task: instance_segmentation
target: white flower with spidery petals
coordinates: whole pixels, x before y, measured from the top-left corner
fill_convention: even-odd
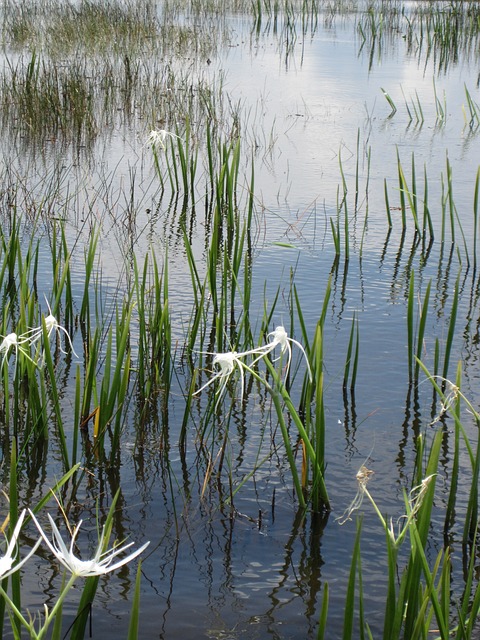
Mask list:
[[[25,334],[19,336],[14,332],[13,332],[5,336],[0,336],[3,338],[0,344],[0,355],[3,354],[2,363],[2,369],[12,350],[15,351],[16,360],[14,376],[16,375],[18,356],[19,352],[34,364],[36,364],[31,357],[30,353],[25,349],[24,345],[31,343],[29,339]]]
[[[5,554],[0,559],[0,581],[16,572],[24,565],[35,552],[41,541],[41,539],[39,539],[30,551],[21,561],[16,564],[14,564],[18,548],[18,537],[26,514],[26,510],[23,510],[17,522],[9,542]]]
[[[52,313],[50,306],[47,301],[47,304],[49,315],[44,317],[46,331],[49,338],[53,332],[60,337],[62,332],[65,335],[71,350],[75,357],[79,358],[74,349],[72,341],[67,329],[60,325],[56,318]],[[28,338],[28,339],[32,345],[39,340],[40,340],[43,334],[43,325],[33,328],[26,332],[22,337]],[[60,346],[62,353],[66,354],[67,352]]]
[[[229,379],[237,367],[239,371],[241,380],[241,399],[243,399],[244,389],[244,371],[251,368],[241,359],[252,355],[256,355],[260,354],[258,358],[263,357],[265,347],[258,348],[243,352],[232,351],[223,353],[214,354],[213,365],[218,367],[213,376],[192,395],[197,395],[206,388],[212,384],[217,380],[221,380],[221,385],[217,392],[217,400],[215,406],[216,408],[226,388]],[[252,362],[256,362],[257,359]]]
[[[105,575],[127,564],[142,553],[151,542],[146,543],[136,550],[120,560],[113,562],[115,558],[133,545],[134,541],[125,545],[115,546],[111,550],[103,551],[105,531],[103,528],[94,557],[89,560],[82,560],[74,554],[76,540],[82,521],[77,524],[73,531],[69,547],[65,543],[52,517],[48,514],[49,519],[52,530],[52,540],[49,539],[33,513],[29,512],[47,546],[57,559],[74,577],[88,577]]]
[[[288,355],[286,370],[288,374],[292,356],[291,344],[298,346],[304,355],[307,365],[310,381],[313,379],[311,370],[307,355],[302,345],[297,341],[289,337],[283,326],[279,326],[267,336],[273,338],[268,344],[243,352],[233,351],[208,355],[214,355],[213,361],[213,365],[218,367],[211,378],[192,395],[197,395],[217,380],[221,382],[220,386],[217,392],[216,408],[226,388],[229,379],[236,369],[239,369],[241,380],[241,397],[243,400],[244,388],[244,371],[252,372],[252,367],[260,360],[266,356],[279,346],[281,351],[280,356],[274,359],[274,362],[278,361],[286,351]],[[250,356],[254,356],[250,363],[246,364],[243,359]]]
[[[276,327],[274,331],[269,333],[267,337],[272,337],[271,342],[265,346],[265,355],[273,350],[278,346],[280,346],[280,356],[274,359],[274,362],[278,361],[285,352],[289,355],[288,356],[285,373],[288,374],[292,357],[292,351],[291,344],[296,345],[302,352],[305,358],[308,370],[310,381],[313,379],[308,357],[301,343],[292,338],[289,337],[287,332],[282,325]]]
[[[148,136],[146,144],[151,146],[156,150],[158,146],[164,151],[166,150],[166,141],[168,138],[172,139],[179,139],[179,136],[163,129],[158,130],[152,130]]]

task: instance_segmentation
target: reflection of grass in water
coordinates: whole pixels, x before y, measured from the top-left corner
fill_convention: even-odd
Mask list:
[[[187,257],[191,287],[191,305],[182,318],[170,301],[169,275],[176,264],[167,250],[160,261],[153,250],[141,258],[129,252],[108,310],[101,294],[101,277],[96,268],[101,219],[82,248],[85,286],[77,301],[73,299],[70,248],[63,228],[54,218],[69,219],[68,205],[56,200],[58,193],[48,193],[29,217],[44,225],[51,250],[52,309],[76,337],[79,362],[73,362],[56,343],[44,351],[44,368],[36,368],[19,352],[18,375],[13,383],[4,367],[0,445],[5,454],[13,437],[21,443],[19,469],[43,470],[57,463],[66,472],[78,461],[108,480],[97,499],[110,498],[120,484],[125,438],[134,433],[136,475],[143,481],[152,440],[159,444],[153,455],[165,465],[161,482],[169,483],[171,516],[178,527],[180,503],[187,496],[213,497],[232,506],[266,460],[278,460],[278,467],[294,485],[302,522],[308,505],[319,511],[326,505],[329,461],[324,459],[328,417],[325,375],[333,386],[336,378],[323,367],[324,351],[331,347],[322,340],[325,318],[338,302],[338,296],[330,299],[329,284],[311,348],[307,348],[311,318],[305,316],[292,272],[290,292],[285,296],[290,336],[299,328],[314,371],[314,384],[304,379],[300,402],[296,401],[295,366],[285,380],[270,360],[261,374],[246,372],[244,397],[236,399],[233,384],[225,384],[229,398],[220,405],[206,393],[194,397],[197,376],[204,367],[202,352],[258,348],[274,322],[281,290],[259,310],[251,303],[254,262],[254,170],[242,188],[243,127],[240,108],[233,135],[220,136],[219,121],[223,114],[222,88],[201,81],[192,88],[190,71],[180,72],[156,62],[145,66],[130,50],[115,59],[72,59],[64,68],[50,52],[41,51],[10,68],[1,87],[6,107],[5,122],[12,126],[20,113],[24,133],[33,136],[78,134],[79,139],[93,138],[122,104],[125,114],[139,108],[148,119],[146,130],[167,129],[165,149],[154,149],[159,182],[170,183],[171,190],[186,197],[173,204],[166,225],[166,246],[174,238]],[[416,463],[410,472],[416,502],[406,494],[404,526],[396,537],[384,515],[377,511],[387,539],[388,571],[384,638],[393,639],[405,628],[408,638],[425,637],[435,615],[442,637],[455,612],[450,611],[449,548],[430,565],[424,550],[439,541],[428,528],[442,436],[439,430],[428,457],[420,437],[415,438]],[[1,236],[0,290],[3,297],[3,335],[16,328],[22,333],[40,324],[38,227],[29,228],[7,216],[20,203],[14,196],[6,204]],[[428,326],[430,284],[415,315],[414,246],[408,258],[405,281],[392,280],[406,300],[408,354],[403,347],[398,361],[405,366],[404,385],[416,384]],[[418,241],[433,242],[426,175],[420,200],[414,156],[407,172],[397,157],[402,231],[414,233]],[[473,474],[466,517],[454,508],[460,470],[460,437],[465,431],[457,413],[455,419],[454,466],[446,514],[449,531],[455,521],[464,528],[464,544],[474,542],[478,499],[476,495],[480,458],[463,436]],[[341,353],[336,377],[344,389],[361,390],[363,344],[360,340],[361,310],[350,317],[346,359]],[[253,405],[261,414],[261,427],[272,438],[264,437],[258,459],[242,473],[243,442],[236,443],[234,417],[241,416],[245,434],[252,426],[247,408]],[[353,262],[356,230],[347,211],[347,174],[341,166],[343,215],[332,229],[339,253]],[[353,637],[355,587],[361,583],[360,533],[352,557],[345,616],[345,637]],[[442,367],[446,376],[459,315],[460,280],[456,281]],[[455,209],[452,172],[447,164],[443,217],[450,220],[453,244],[459,224]],[[469,562],[460,607],[463,622],[468,618],[474,562]],[[409,535],[412,549],[405,573],[397,577],[398,546]],[[125,246],[135,245],[135,222],[115,211],[119,225],[124,224]],[[358,476],[360,494],[352,506],[359,506],[364,495],[374,503],[366,469]],[[200,259],[196,258],[192,243],[199,224],[204,226],[205,240]],[[19,193],[21,179],[11,175],[4,183],[5,193]],[[173,458],[181,458],[184,487],[178,489]],[[149,37],[131,24],[131,38],[150,46]],[[198,145],[206,150],[206,172],[197,171]],[[276,416],[265,399],[263,381],[268,379]],[[18,478],[21,494],[30,492],[28,475]],[[242,455],[226,457],[224,444],[231,443]],[[435,301],[442,315],[448,295]],[[474,214],[476,221],[479,181],[477,177]],[[333,282],[346,299],[347,286]],[[183,336],[174,342],[172,328]],[[386,190],[388,224],[392,224]],[[354,193],[358,196],[358,163]],[[201,474],[204,460],[208,461],[207,473]],[[203,490],[204,477],[212,493]],[[369,620],[362,607],[362,623]],[[443,370],[437,353],[437,371]],[[315,291],[325,283],[315,281]],[[479,602],[476,590],[473,611]],[[367,233],[361,243],[367,249]]]
[[[67,2],[57,1],[45,3],[32,1],[30,2],[7,2],[3,8],[3,36],[8,45],[15,49],[34,46],[46,49],[51,54],[56,52],[65,54],[78,48],[97,51],[128,48],[139,45],[157,36],[158,32],[155,4],[150,2],[118,2],[106,0],[102,2]]]
[[[368,50],[371,66],[376,56],[381,56],[382,50],[401,39],[405,41],[408,53],[426,61],[433,60],[436,70],[445,72],[451,64],[456,64],[460,56],[473,62],[478,58],[480,35],[480,8],[477,2],[457,3],[431,2],[425,3],[421,2],[413,3],[407,10],[402,3],[373,1],[365,10],[360,9],[360,14],[357,20],[357,30],[361,39],[360,52],[364,49]]]
[[[125,55],[156,56],[170,58],[174,55],[191,58],[193,51],[196,57],[206,58],[213,55],[217,47],[225,42],[229,32],[223,20],[208,20],[192,23],[179,18],[179,7],[165,7],[160,11],[156,3],[148,0],[135,1],[103,0],[97,2],[83,1],[78,3],[55,0],[47,3],[31,1],[21,3],[9,2],[2,9],[3,22],[2,26],[4,41],[15,51],[38,49],[50,57],[57,58],[85,53],[89,55],[109,54],[121,57]]]
[[[157,61],[148,67],[126,56],[117,62],[79,57],[66,63],[45,59],[34,53],[31,57],[21,59],[0,73],[0,101],[2,105],[2,126],[14,140],[18,137],[28,140],[31,145],[51,142],[91,146],[98,136],[128,124],[134,116],[150,124],[150,128],[176,127],[177,123],[194,122],[197,129],[213,114],[212,124],[228,123],[238,112],[236,107],[224,101],[222,81],[208,87],[203,78],[196,78],[191,69],[173,71],[170,66]]]

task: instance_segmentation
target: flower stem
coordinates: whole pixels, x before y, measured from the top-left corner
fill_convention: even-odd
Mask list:
[[[26,620],[20,611],[13,602],[0,584],[0,595],[4,600],[14,615],[20,622],[30,633],[30,637],[34,640],[38,640],[39,637],[34,630],[33,623]]]
[[[60,609],[67,594],[73,586],[78,576],[72,574],[69,579],[67,583],[63,588],[54,606],[47,614],[43,625],[38,634],[34,636],[35,640],[40,640],[45,637],[47,631],[52,621]]]

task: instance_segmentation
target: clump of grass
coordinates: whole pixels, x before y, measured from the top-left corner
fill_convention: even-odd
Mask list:
[[[323,348],[320,323],[319,323],[312,348],[314,359],[313,372],[306,353],[308,373],[306,384],[306,407],[313,398],[316,406],[315,419],[309,413],[304,421],[295,406],[283,377],[288,378],[291,360],[291,343],[303,349],[298,342],[289,337],[283,326],[278,327],[268,335],[272,338],[267,344],[239,353],[235,351],[214,354],[213,364],[218,366],[218,370],[211,379],[197,390],[195,394],[202,392],[216,381],[220,382],[215,403],[215,412],[230,380],[238,371],[241,382],[241,398],[243,402],[245,387],[245,376],[249,375],[268,393],[272,400],[280,429],[296,495],[300,508],[305,509],[309,503],[315,511],[321,512],[329,509],[329,501],[324,476],[325,465],[324,458],[325,420],[323,405]],[[285,409],[295,426],[303,453],[302,471],[300,476],[295,459],[295,446],[292,442],[285,416]],[[260,363],[264,363],[267,375],[262,375],[257,371]],[[276,349],[280,351],[279,356],[271,361],[270,356]]]
[[[459,362],[455,383],[450,382],[446,377],[431,375],[426,366],[420,361],[420,366],[431,383],[435,393],[440,399],[440,410],[435,416],[431,423],[435,424],[442,420],[451,409],[455,425],[454,438],[454,454],[452,476],[452,483],[446,512],[445,525],[447,529],[452,525],[455,518],[456,488],[458,484],[460,445],[460,435],[465,445],[472,469],[472,478],[463,529],[463,545],[469,545],[475,540],[477,529],[479,504],[478,499],[478,482],[480,475],[480,446],[477,438],[477,447],[474,451],[467,435],[467,431],[460,417],[460,402],[464,403],[473,419],[476,428],[480,428],[480,415],[472,404],[461,391],[461,366]]]
[[[17,135],[30,139],[74,139],[78,145],[91,143],[95,138],[99,124],[94,102],[95,84],[82,63],[77,61],[65,68],[40,59],[34,50],[29,60],[22,58],[0,77],[0,94],[4,107],[2,111],[3,125],[11,130],[15,127]]]
[[[439,2],[424,4],[415,4],[410,7],[400,6],[396,3],[373,2],[368,4],[362,11],[357,20],[356,26],[360,39],[359,52],[366,50],[371,66],[375,55],[382,51],[387,44],[391,46],[401,41],[409,55],[416,57],[418,61],[423,60],[423,65],[432,59],[436,72],[445,72],[462,56],[465,60],[474,61],[480,38],[480,30],[478,24],[478,15],[479,11],[477,3],[460,3],[445,5]],[[402,39],[397,38],[398,33],[402,33]]]
[[[144,409],[143,421],[148,407],[158,394],[162,393],[166,405],[171,383],[172,367],[171,324],[168,302],[168,253],[166,254],[163,274],[161,273],[154,254],[146,255],[141,273],[135,261],[135,313],[138,324],[138,334],[136,359],[137,363],[136,382],[141,405]]]
[[[10,47],[17,50],[27,45],[48,50],[52,54],[60,56],[70,53],[76,53],[79,49],[98,52],[115,50],[123,53],[142,48],[159,34],[159,26],[155,4],[148,0],[137,2],[114,0],[103,0],[99,2],[83,1],[77,4],[55,0],[48,3],[19,3],[8,0],[3,7],[3,37]]]
[[[385,600],[384,625],[382,636],[385,640],[407,637],[413,639],[426,637],[434,624],[437,633],[442,640],[448,640],[455,631],[456,637],[471,638],[480,603],[480,587],[473,584],[473,561],[469,562],[466,574],[466,586],[460,598],[457,610],[453,612],[451,606],[451,575],[453,558],[449,547],[439,552],[431,565],[428,552],[429,536],[436,481],[443,437],[442,431],[438,430],[433,438],[425,469],[421,463],[425,455],[423,437],[417,439],[417,466],[421,481],[408,492],[404,492],[405,513],[398,521],[397,526],[385,517],[368,487],[373,471],[362,465],[357,475],[358,491],[356,498],[342,518],[344,524],[362,504],[365,496],[371,504],[385,532],[388,572],[388,578]],[[359,632],[366,637],[372,637],[364,607],[364,594],[362,581],[361,530],[361,520],[359,520],[353,551],[345,605],[343,638],[353,638],[355,610],[359,612]],[[406,538],[410,538],[410,546],[405,560],[400,561],[400,551]],[[358,606],[355,602],[356,584],[358,588]],[[457,626],[452,628],[453,619],[458,621]],[[474,477],[472,487],[476,482]]]
[[[411,109],[408,102],[404,94],[405,105],[409,119],[409,122],[415,121],[415,126],[421,128],[424,123],[424,115],[422,105],[417,91],[415,91],[415,97],[410,99]],[[403,94],[403,88],[402,91]]]

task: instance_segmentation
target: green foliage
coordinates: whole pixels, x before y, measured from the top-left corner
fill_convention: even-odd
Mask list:
[[[244,11],[252,25],[252,43],[271,30],[286,68],[297,48],[315,32],[320,18],[332,25],[337,14],[349,18],[353,3],[229,1],[220,8],[210,0],[164,3],[161,13],[152,2],[38,3],[27,12],[24,3],[5,2],[3,26],[6,64],[0,75],[4,135],[43,152],[54,142],[74,150],[75,161],[93,149],[103,130],[114,136],[133,120],[153,130],[135,149],[142,173],[151,170],[152,187],[148,194],[148,246],[141,256],[137,243],[141,233],[133,167],[128,187],[118,186],[116,172],[90,200],[88,178],[74,195],[57,185],[58,175],[38,180],[38,194],[23,193],[22,179],[5,170],[0,247],[1,340],[14,333],[19,339],[2,343],[0,415],[4,459],[9,466],[10,536],[19,518],[19,505],[28,491],[21,474],[32,467],[64,474],[54,488],[70,509],[87,474],[105,473],[111,485],[101,488],[112,502],[106,523],[109,536],[113,531],[115,505],[120,504],[119,479],[123,447],[133,442],[135,465],[143,448],[155,446],[178,534],[182,499],[188,505],[198,483],[202,509],[209,498],[215,508],[231,507],[244,486],[255,481],[262,466],[275,458],[302,517],[330,512],[328,441],[331,419],[330,392],[354,396],[366,354],[359,332],[362,309],[348,310],[347,336],[338,354],[324,322],[341,297],[342,313],[346,304],[348,262],[368,256],[368,239],[371,149],[358,130],[353,161],[344,152],[354,141],[342,142],[336,200],[326,218],[326,249],[335,258],[321,302],[322,274],[312,274],[312,300],[301,300],[294,268],[286,288],[279,277],[269,301],[267,283],[258,285],[255,258],[262,245],[256,235],[264,224],[263,205],[255,196],[255,159],[272,154],[274,133],[263,149],[241,103],[233,99],[220,77],[193,71],[212,62],[221,43],[229,42],[233,15]],[[417,393],[421,370],[431,379],[435,403],[442,399],[434,430],[415,426],[415,486],[404,495],[405,514],[398,532],[381,511],[367,485],[368,469],[359,478],[359,503],[367,495],[384,530],[387,565],[384,623],[384,640],[426,638],[433,627],[441,637],[471,638],[480,598],[475,579],[480,444],[470,443],[460,407],[465,403],[479,429],[479,414],[460,392],[463,367],[459,364],[454,385],[447,380],[458,337],[464,263],[476,270],[480,171],[475,175],[472,248],[467,242],[459,216],[452,165],[447,154],[444,174],[427,179],[426,164],[421,175],[413,152],[408,170],[397,152],[393,164],[400,217],[395,270],[411,237],[413,245],[402,276],[392,283],[392,295],[401,290],[406,307],[407,356],[399,356],[398,382]],[[358,10],[356,28],[370,65],[393,34],[401,34],[410,57],[423,49],[436,71],[447,70],[460,52],[478,51],[479,16],[477,3],[418,3],[405,13],[396,4],[373,1]],[[447,542],[432,559],[430,525],[442,443],[453,421],[448,499],[443,512],[446,535],[457,525],[470,555],[456,609],[449,594],[457,588],[449,572],[456,558]],[[361,526],[359,522],[350,564],[344,615],[344,638],[371,637],[362,578]],[[453,292],[435,296],[424,275],[437,226],[431,212],[439,213],[438,273],[442,273],[445,246],[451,241],[448,273],[455,255],[460,265]],[[392,126],[404,111],[418,133],[430,123],[417,90],[400,106],[395,96],[382,89]],[[113,237],[104,221],[109,214],[120,240],[118,282],[103,281],[101,246]],[[253,411],[263,434],[247,470],[233,462],[232,444],[246,438]],[[283,313],[307,360],[291,360],[282,343],[272,347],[272,329]],[[87,579],[71,637],[82,639],[99,578]],[[386,212],[384,256],[396,232],[386,177],[380,176]],[[465,132],[476,134],[480,115],[474,95],[465,87]],[[327,638],[330,589],[325,581],[316,637]],[[139,635],[140,566],[133,594],[129,639]],[[277,251],[294,251],[298,240],[270,235],[267,229],[264,244]],[[434,128],[444,125],[448,111],[433,82]],[[178,264],[186,268],[185,307],[175,308]],[[221,377],[218,355],[240,357],[228,376]],[[443,336],[430,335],[432,311],[446,318]],[[13,605],[21,610],[21,581],[16,574],[10,582]],[[434,344],[432,377],[422,362],[427,342]],[[69,338],[47,323],[43,299]],[[458,488],[467,486],[467,512],[459,514]],[[51,636],[62,638],[61,604]],[[441,198],[433,202],[428,186],[441,182]],[[18,638],[23,620],[13,612],[13,635]],[[340,254],[344,256],[344,281],[337,285]],[[183,478],[175,477],[172,467],[179,457]],[[36,513],[47,506],[48,494],[33,507]],[[365,207],[360,243],[357,215]],[[169,231],[158,238],[158,217]],[[418,267],[412,268],[417,247],[422,249]],[[362,178],[365,182],[365,204],[359,197]],[[326,364],[330,359],[340,363],[332,373]],[[339,342],[347,334],[339,321]],[[127,200],[123,217],[118,202]],[[289,231],[301,227],[288,221]]]

